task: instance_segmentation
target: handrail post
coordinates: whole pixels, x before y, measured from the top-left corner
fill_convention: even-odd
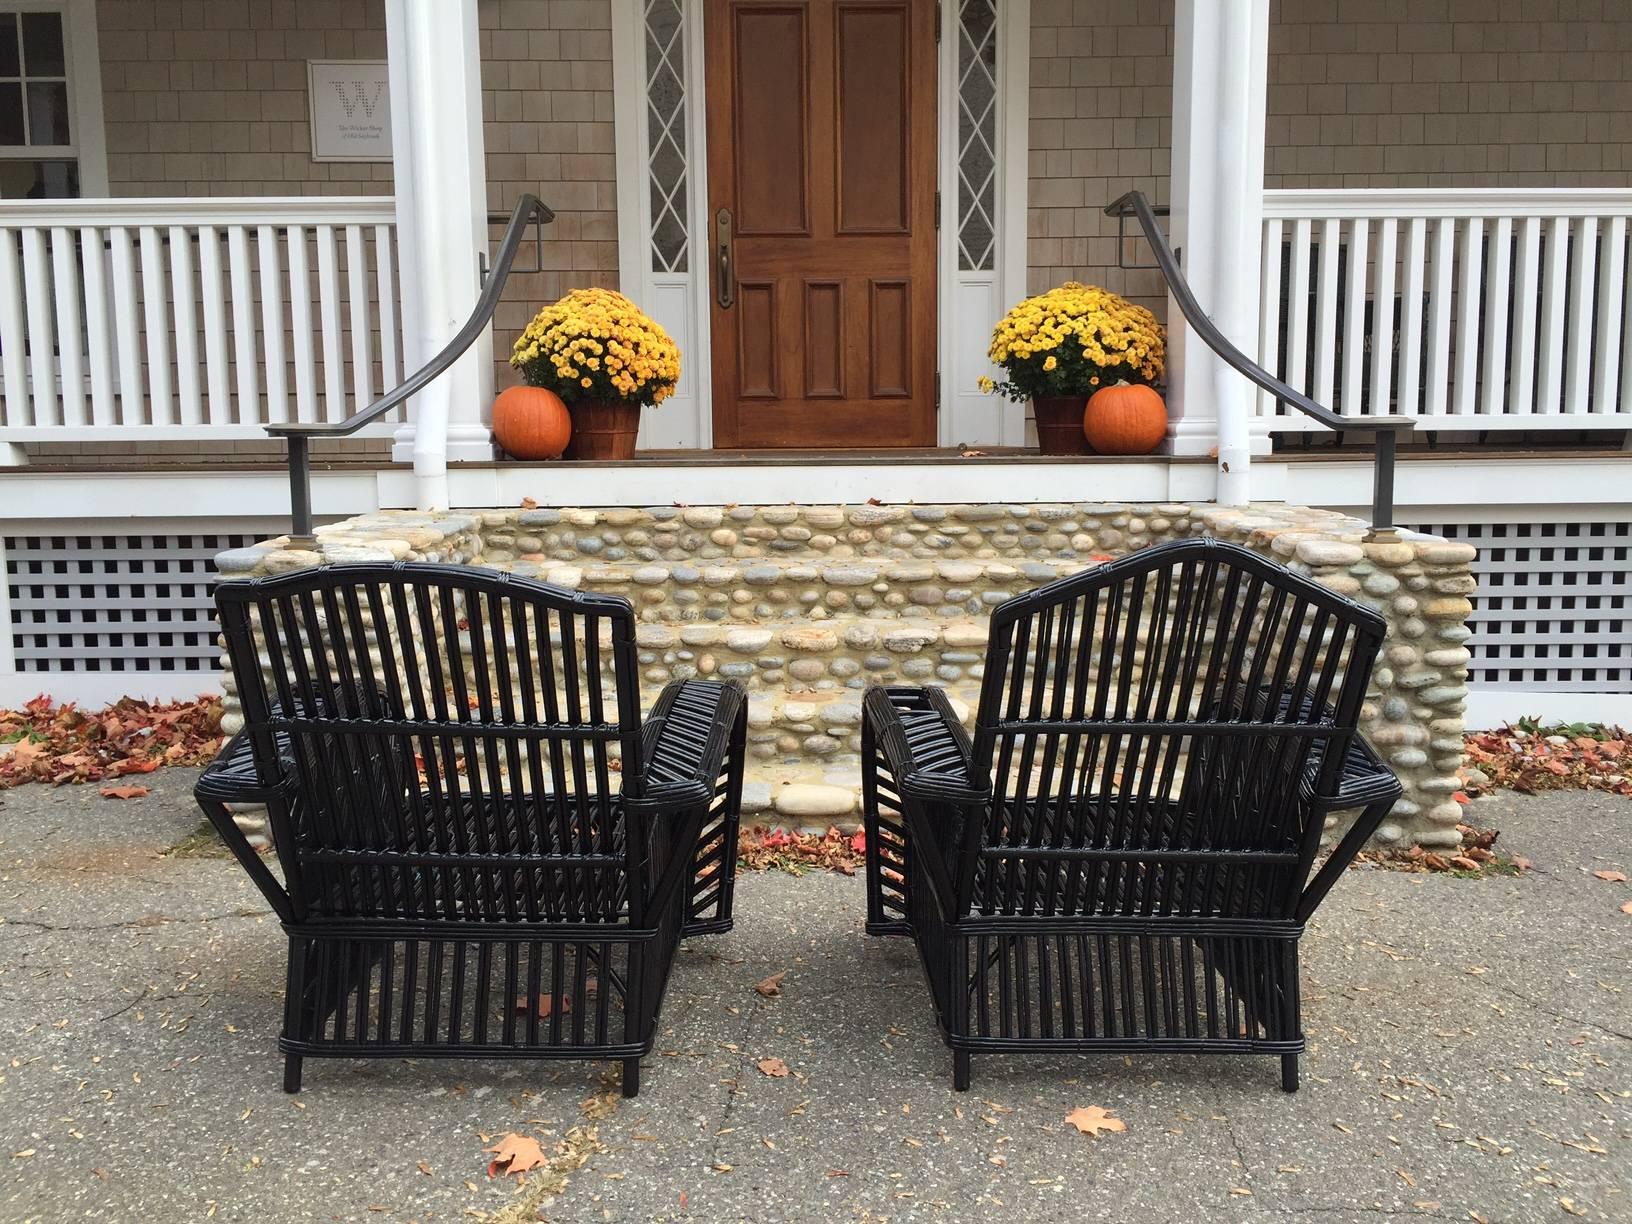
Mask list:
[[[1374,480],[1371,536],[1376,537],[1393,538],[1393,533],[1396,433],[1394,429],[1378,429],[1374,435]]]
[[[315,547],[311,503],[309,439],[301,434],[287,435],[292,529],[290,535],[291,544],[301,547]]]

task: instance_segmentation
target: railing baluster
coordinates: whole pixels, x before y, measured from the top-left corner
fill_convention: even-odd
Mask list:
[[[1480,340],[1480,312],[1477,305],[1481,298],[1484,230],[1481,218],[1469,218],[1463,226],[1456,306],[1456,343],[1452,381],[1450,411],[1456,415],[1470,415],[1475,411]]]
[[[346,290],[349,308],[353,403],[360,408],[372,401],[372,329],[370,320],[369,297],[370,288],[366,270],[367,253],[361,225],[348,225],[344,232],[346,260]]]
[[[316,382],[316,349],[313,332],[310,267],[306,227],[299,225],[291,225],[286,228],[286,243],[288,270],[288,285],[296,403],[295,419],[304,422],[314,422],[322,419],[318,408]]]
[[[30,423],[37,426],[61,425],[56,385],[56,367],[53,359],[54,339],[51,274],[44,232],[35,226],[23,230],[23,257],[24,299],[27,317],[29,376],[32,410]]]
[[[386,226],[376,226],[374,233],[374,247],[380,322],[381,388],[398,385],[403,375],[399,354],[401,350],[395,281],[395,244],[393,240],[394,230]]]
[[[1310,253],[1312,226],[1308,219],[1300,219],[1295,223],[1292,244],[1289,291],[1289,307],[1288,370],[1285,381],[1299,391],[1308,392],[1307,374],[1310,282]]]
[[[1545,245],[1540,324],[1538,339],[1539,388],[1535,406],[1535,413],[1550,415],[1560,414],[1563,382],[1567,265],[1570,223],[1567,217],[1555,217],[1550,222]]]
[[[1444,416],[1447,410],[1450,369],[1455,223],[1454,218],[1441,218],[1435,226],[1432,262],[1433,285],[1429,305],[1428,363],[1423,414],[1429,416]]]
[[[1478,411],[1483,416],[1492,417],[1501,415],[1505,411],[1510,297],[1510,272],[1512,253],[1512,219],[1507,217],[1497,218],[1490,241],[1489,277],[1486,283],[1484,337],[1485,349],[1481,392]]]
[[[318,258],[318,295],[323,361],[323,419],[336,422],[348,415],[346,408],[345,358],[342,343],[340,316],[340,300],[341,292],[334,226],[320,224],[316,229],[316,243]]]
[[[286,422],[290,420],[284,343],[283,290],[279,239],[276,227],[263,223],[257,229],[264,366],[268,423]]]
[[[116,424],[118,412],[114,374],[114,341],[109,326],[108,258],[104,245],[103,230],[94,226],[85,226],[79,230],[83,276],[87,350],[90,382],[91,424],[97,428]]]
[[[4,376],[4,422],[9,426],[18,427],[32,423],[32,413],[29,402],[22,281],[19,256],[19,234],[16,229],[0,229],[0,369]]]
[[[1280,306],[1282,293],[1283,227],[1279,218],[1265,220],[1261,256],[1259,354],[1260,365],[1285,379],[1286,371],[1280,368],[1281,335],[1280,326]],[[1256,399],[1256,415],[1261,418],[1274,418],[1279,412],[1278,400],[1268,390],[1259,389]]]
[[[1514,325],[1512,374],[1510,378],[1507,410],[1510,415],[1528,419],[1534,412],[1536,357],[1538,334],[1538,299],[1540,281],[1541,220],[1537,217],[1524,218],[1519,239],[1519,255],[1514,293]]]
[[[1379,223],[1378,247],[1375,259],[1375,286],[1373,313],[1370,398],[1366,406],[1371,414],[1388,414],[1391,410],[1392,383],[1395,342],[1394,310],[1397,252],[1397,218],[1384,216]]]
[[[1603,240],[1602,269],[1598,307],[1597,364],[1593,387],[1591,411],[1598,414],[1623,411],[1632,406],[1618,400],[1617,380],[1621,372],[1622,348],[1629,334],[1623,323],[1623,301],[1627,252],[1627,218],[1622,215],[1611,218]]]
[[[1582,217],[1575,224],[1574,244],[1569,281],[1570,286],[1564,407],[1567,413],[1585,413],[1588,409],[1593,335],[1592,318],[1596,274],[1598,227],[1596,217]]]
[[[153,425],[174,425],[173,376],[170,352],[167,274],[162,239],[157,226],[145,225],[139,229],[139,246],[144,332],[146,347],[146,385],[150,420]]]
[[[119,401],[118,424],[128,426],[145,424],[145,404],[141,348],[142,338],[139,324],[136,262],[133,235],[128,226],[110,228],[112,255],[114,313],[113,334],[118,353]]]
[[[61,399],[61,423],[66,426],[84,426],[86,415],[80,281],[77,252],[77,232],[64,226],[56,226],[51,229],[51,247]]]
[[[1362,401],[1367,329],[1365,320],[1368,280],[1370,219],[1356,218],[1349,223],[1349,240],[1346,263],[1345,326],[1343,336],[1342,388],[1341,409],[1346,416],[1361,416],[1365,407]]]
[[[225,299],[223,294],[222,267],[218,228],[212,225],[203,225],[198,228],[200,291],[204,329],[205,363],[209,423],[213,426],[231,423],[230,374],[227,344]]]
[[[194,283],[192,241],[190,227],[173,226],[169,228],[170,268],[173,300],[177,383],[181,425],[195,426],[203,423],[204,417],[199,374],[197,306],[197,290]]]
[[[1315,359],[1313,387],[1309,394],[1324,406],[1332,403],[1335,379],[1336,356],[1337,310],[1339,302],[1338,275],[1341,251],[1341,228],[1338,219],[1328,218],[1321,223],[1319,262]]]
[[[256,336],[255,285],[255,267],[251,258],[248,226],[234,225],[228,228],[229,286],[231,303],[234,369],[237,401],[232,420],[239,423],[259,423],[262,419],[259,398],[259,349]]]
[[[1401,350],[1399,389],[1397,404],[1401,414],[1415,417],[1421,412],[1423,313],[1427,227],[1426,218],[1413,216],[1408,223],[1404,261],[1405,285],[1402,297]]]

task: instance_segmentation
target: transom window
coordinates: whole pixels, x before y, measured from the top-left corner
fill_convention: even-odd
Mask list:
[[[80,195],[79,159],[72,103],[64,13],[58,9],[32,9],[0,11],[0,198],[71,198]]]

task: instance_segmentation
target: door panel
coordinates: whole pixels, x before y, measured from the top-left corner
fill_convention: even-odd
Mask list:
[[[710,229],[716,236],[713,255],[714,431],[717,446],[769,448],[933,445],[935,438],[935,70],[933,5],[904,0],[706,0]]]

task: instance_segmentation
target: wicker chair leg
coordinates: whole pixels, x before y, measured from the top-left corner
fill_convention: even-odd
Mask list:
[[[954,1050],[953,1086],[954,1090],[959,1092],[968,1091],[970,1087],[971,1071],[970,1055],[968,1051],[960,1050]]]
[[[290,1094],[300,1093],[301,1088],[303,1059],[301,1055],[288,1054],[285,1059],[283,1087],[284,1092]]]
[[[1284,1054],[1281,1058],[1282,1082],[1283,1091],[1287,1093],[1295,1093],[1299,1087],[1298,1054]]]
[[[635,1098],[639,1091],[640,1069],[640,1058],[622,1059],[622,1097],[627,1098]]]

